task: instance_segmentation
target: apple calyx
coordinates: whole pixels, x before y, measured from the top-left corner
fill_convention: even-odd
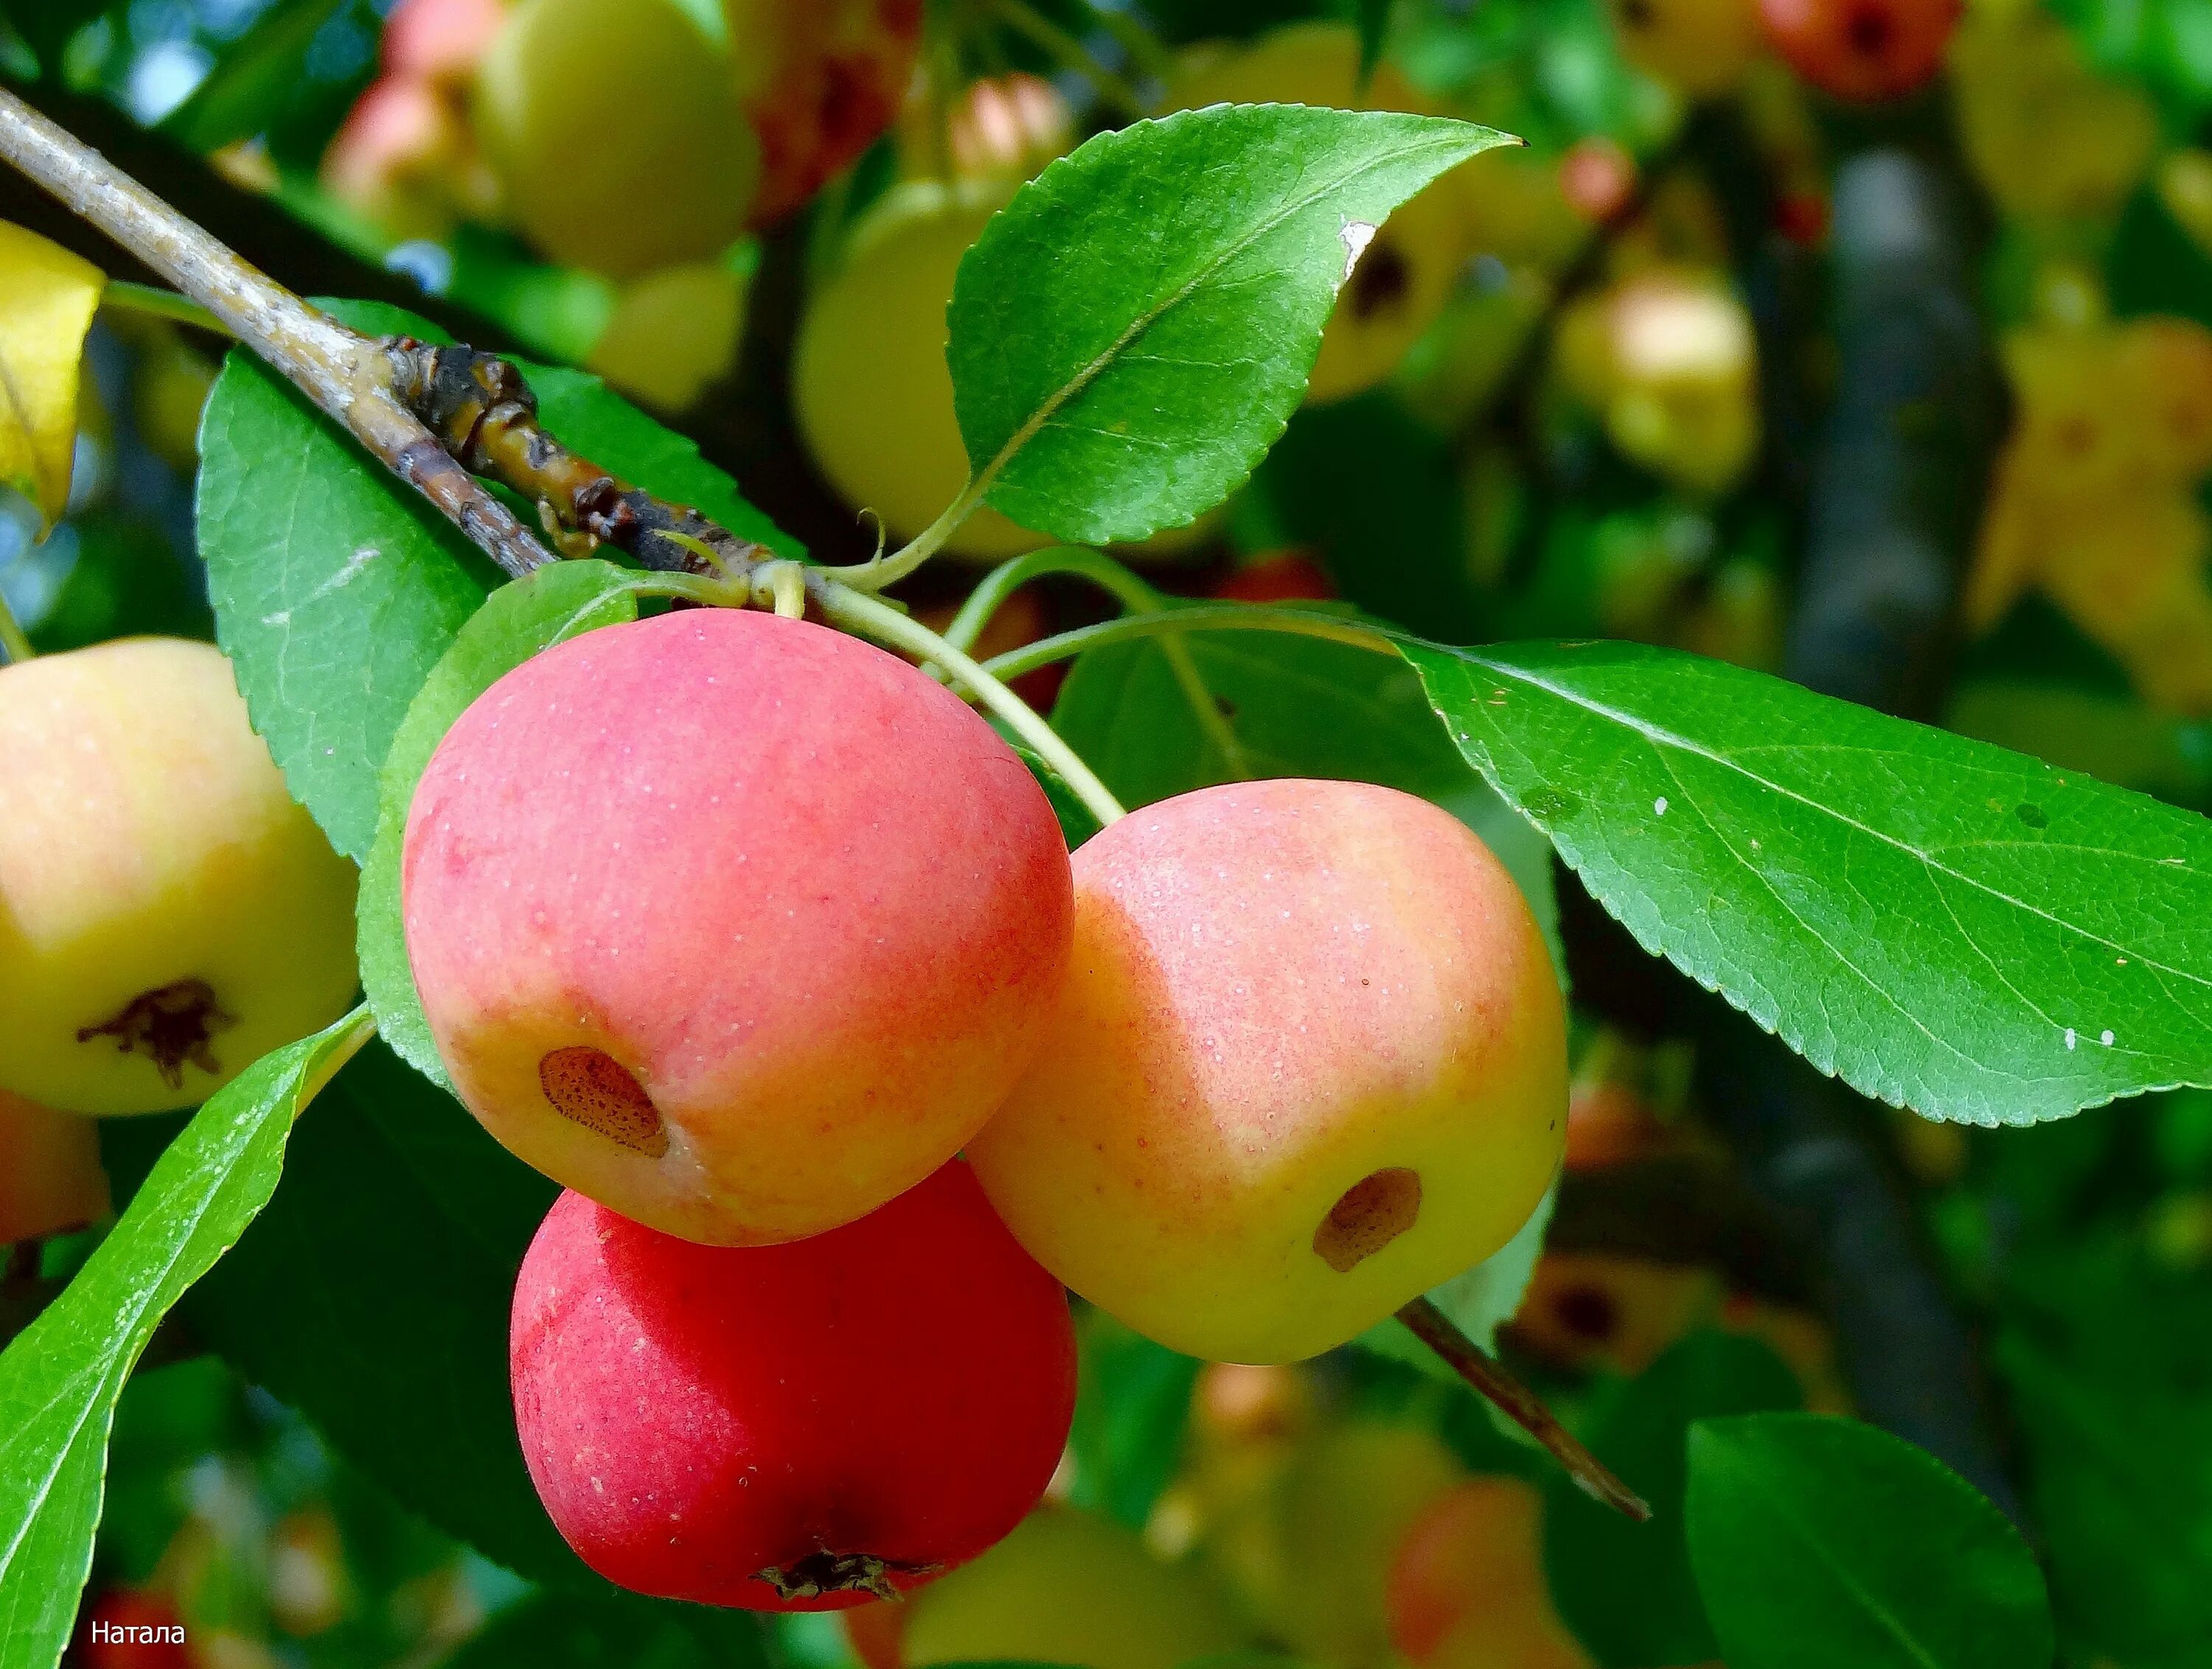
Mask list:
[[[106,1021],[77,1029],[76,1039],[82,1044],[100,1036],[115,1037],[118,1052],[143,1053],[153,1061],[164,1083],[173,1089],[182,1087],[184,1065],[189,1063],[211,1076],[221,1076],[222,1068],[210,1047],[214,1034],[236,1024],[235,1017],[221,1009],[212,987],[204,980],[190,978],[142,992]]]
[[[884,1601],[896,1601],[902,1596],[890,1579],[893,1574],[916,1577],[936,1570],[936,1565],[906,1563],[865,1553],[837,1553],[823,1548],[787,1567],[766,1567],[757,1575],[784,1600],[811,1599],[840,1592],[866,1592]]]

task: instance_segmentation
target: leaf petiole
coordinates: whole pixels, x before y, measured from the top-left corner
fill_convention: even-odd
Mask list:
[[[1400,653],[1389,631],[1342,616],[1311,610],[1239,604],[1200,604],[1159,614],[1132,615],[1058,634],[989,659],[983,669],[1000,678],[1012,678],[1106,644],[1155,636],[1214,630],[1263,630],[1318,638],[1393,656]]]
[[[120,280],[111,280],[103,292],[100,303],[105,307],[195,327],[235,340],[236,331],[209,308],[188,296],[157,287]]]

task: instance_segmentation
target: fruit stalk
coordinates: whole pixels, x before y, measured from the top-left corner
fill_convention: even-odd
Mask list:
[[[1060,775],[1102,824],[1110,824],[1125,814],[1124,808],[1091,768],[1041,717],[993,674],[936,633],[889,604],[848,587],[817,571],[806,575],[812,598],[830,621],[845,629],[939,665]]]
[[[1398,1319],[1473,1388],[1524,1429],[1563,1466],[1577,1485],[1593,1498],[1637,1521],[1648,1521],[1652,1514],[1650,1506],[1612,1472],[1560,1423],[1541,1400],[1471,1340],[1427,1297],[1417,1297],[1397,1311]]]
[[[454,461],[392,390],[391,367],[372,341],[314,309],[15,95],[0,88],[0,155],[76,214],[170,280],[343,425],[389,470],[415,487],[506,571],[519,577],[554,559],[510,510]]]

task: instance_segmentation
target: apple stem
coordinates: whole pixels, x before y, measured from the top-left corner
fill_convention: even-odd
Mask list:
[[[1089,547],[1072,544],[1028,553],[995,567],[980,581],[945,634],[947,641],[963,652],[970,650],[997,610],[1023,585],[1045,575],[1066,574],[1088,580],[1109,593],[1128,615],[1154,615],[1176,606],[1172,600],[1119,561]],[[1182,635],[1169,632],[1159,637],[1160,649],[1200,729],[1235,778],[1249,780],[1258,774],[1195,664]]]
[[[1161,635],[1216,630],[1261,630],[1317,638],[1396,658],[1398,638],[1418,643],[1424,640],[1374,624],[1358,616],[1337,610],[1224,602],[1176,607],[1158,614],[1126,616],[1055,634],[991,658],[985,665],[995,677],[1012,678],[1104,644]]]
[[[1465,1334],[1436,1304],[1425,1296],[1416,1298],[1397,1311],[1398,1319],[1472,1387],[1522,1429],[1559,1462],[1577,1486],[1592,1498],[1637,1521],[1648,1521],[1653,1514],[1650,1505],[1603,1465],[1559,1420],[1540,1398]]]
[[[1103,826],[1126,816],[1125,809],[1078,753],[1006,684],[942,636],[894,606],[832,580],[822,570],[803,570],[811,598],[827,619],[843,628],[944,667],[956,681],[966,686],[981,705],[1001,719],[1066,783]]]

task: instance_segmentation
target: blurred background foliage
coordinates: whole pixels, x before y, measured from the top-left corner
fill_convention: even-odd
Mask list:
[[[1436,297],[1402,348],[1301,412],[1248,487],[1194,531],[1133,554],[1169,590],[1260,599],[1343,599],[1442,640],[1599,634],[1673,644],[1870,699],[2200,810],[2212,808],[2212,594],[2206,588],[2212,385],[2212,0],[1972,0],[1928,86],[1879,103],[1833,99],[1763,48],[1739,0],[1401,0],[1374,88],[1525,137],[1460,176]],[[1768,1067],[1747,1028],[1632,945],[1562,871],[1553,880],[1577,1026],[1569,1173],[1506,1353],[1632,1483],[1679,1506],[1682,1431],[1698,1416],[1781,1405],[1859,1411],[1936,1451],[2014,1514],[2048,1563],[2068,1665],[2172,1669],[2212,1662],[2212,1097],[2184,1090],[2003,1133],[1923,1123]],[[688,431],[823,561],[863,555],[874,540],[794,405],[793,367],[808,313],[915,185],[1000,193],[1091,130],[1169,100],[1189,48],[1376,10],[1316,0],[949,0],[931,9],[921,70],[900,124],[795,215],[651,272],[599,272],[549,259],[517,224],[474,130],[469,85],[501,0],[453,5],[456,46],[394,57],[382,0],[0,0],[0,72],[168,189],[284,277],[406,300],[483,343],[592,367]],[[1083,1402],[1056,1494],[1104,1528],[1079,1562],[1137,1557],[1206,1592],[1158,1605],[1316,1664],[1658,1667],[1714,1655],[1677,1529],[1636,1539],[1569,1493],[1451,1383],[1358,1349],[1291,1370],[1200,1367],[1085,1314]],[[189,1305],[122,1402],[88,1618],[183,1617],[202,1666],[854,1661],[836,1623],[800,1618],[755,1642],[540,1590],[423,1525],[196,1334]],[[221,345],[185,328],[111,313],[95,332],[70,514],[44,543],[27,506],[0,510],[0,587],[41,650],[147,630],[212,635],[191,536],[194,428]],[[1164,721],[1113,730],[1141,670],[1105,662],[1024,684],[1155,795],[1224,768]],[[1223,665],[1249,731],[1291,768],[1357,769],[1358,738],[1326,733],[1330,667]],[[1096,602],[1057,583],[1022,592],[991,649],[1096,617]],[[993,1579],[1048,1609],[1054,1551],[1042,1541]],[[975,572],[940,562],[908,595],[941,618]],[[15,1280],[64,1274],[98,1229],[48,1244]],[[860,1625],[871,1663],[927,1660],[919,1606],[904,1656]],[[1453,1646],[1469,1610],[1516,1621]]]

